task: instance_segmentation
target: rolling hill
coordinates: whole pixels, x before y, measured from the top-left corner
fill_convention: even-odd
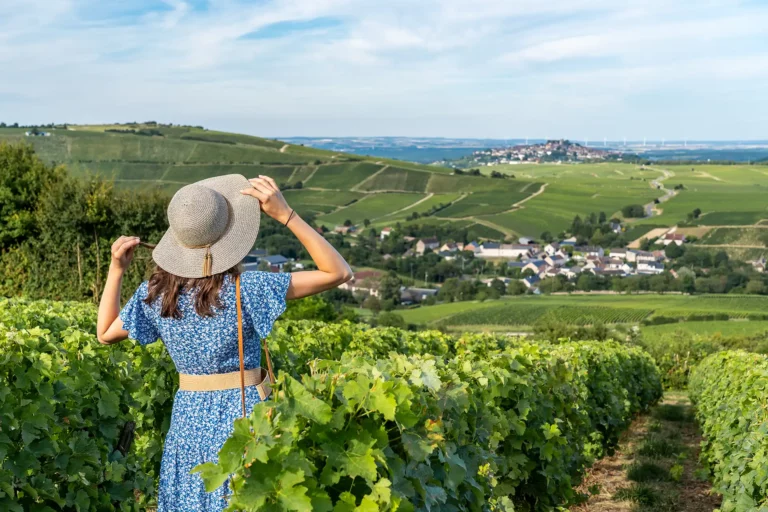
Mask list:
[[[185,184],[216,175],[235,173],[251,176],[267,174],[286,186],[285,195],[299,212],[315,214],[317,222],[331,228],[346,221],[358,224],[367,220],[374,227],[413,222],[446,224],[469,228],[472,236],[497,239],[519,236],[539,236],[544,230],[556,234],[568,227],[574,216],[601,212],[621,218],[621,209],[628,204],[643,204],[654,215],[641,219],[628,219],[639,235],[655,226],[672,226],[686,220],[688,213],[697,208],[704,213],[691,223],[704,233],[713,226],[727,226],[735,230],[764,228],[762,221],[768,217],[762,191],[768,184],[767,166],[718,166],[714,165],[647,167],[619,162],[601,163],[500,165],[483,170],[505,173],[506,178],[454,174],[450,168],[322,150],[265,138],[207,130],[202,127],[144,124],[77,126],[48,130],[48,136],[26,136],[24,128],[0,128],[0,141],[32,143],[37,153],[48,162],[65,164],[76,176],[97,173],[113,178],[118,186],[173,192]],[[728,239],[742,236],[735,232]]]

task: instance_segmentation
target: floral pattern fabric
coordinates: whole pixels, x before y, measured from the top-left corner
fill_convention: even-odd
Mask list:
[[[161,466],[158,505],[158,512],[219,511],[225,509],[228,481],[211,493],[206,493],[200,474],[189,474],[192,468],[204,462],[217,461],[218,452],[233,430],[233,422],[242,415],[240,392],[239,388],[229,390],[196,392],[178,390],[175,396],[170,429],[166,437]],[[233,372],[239,370],[235,282],[227,275],[222,286],[221,297],[224,306],[212,317],[200,317],[194,310],[194,293],[187,292],[180,294],[179,303],[182,319],[161,318],[159,300],[150,305],[144,303],[148,289],[147,282],[143,282],[119,314],[130,337],[143,345],[162,339],[179,373],[199,375]],[[291,274],[254,271],[241,273],[241,296],[243,312],[244,359],[246,369],[259,367],[261,363],[260,340],[270,334],[274,321],[285,311],[287,290]],[[246,388],[246,405],[249,410],[261,401],[254,385]]]

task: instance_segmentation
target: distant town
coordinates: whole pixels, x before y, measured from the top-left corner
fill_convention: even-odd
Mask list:
[[[625,154],[618,151],[584,146],[567,140],[551,140],[543,143],[526,144],[475,151],[468,159],[472,165],[491,166],[502,164],[508,164],[558,162],[575,162],[612,160],[619,161],[623,160]],[[631,155],[634,159],[637,155]]]

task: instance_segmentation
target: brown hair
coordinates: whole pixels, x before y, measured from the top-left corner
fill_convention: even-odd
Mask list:
[[[227,275],[234,279],[241,272],[239,264],[224,272],[203,278],[186,278],[177,276],[166,271],[159,267],[155,268],[148,284],[148,294],[144,302],[149,305],[159,298],[162,300],[161,309],[161,317],[178,319],[182,317],[178,304],[180,294],[185,291],[196,292],[194,299],[195,310],[199,316],[210,317],[215,315],[214,309],[221,309],[224,305],[221,300],[220,293],[222,286]]]

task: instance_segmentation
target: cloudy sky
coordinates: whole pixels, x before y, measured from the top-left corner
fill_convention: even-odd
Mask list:
[[[151,119],[268,136],[361,136],[384,135],[512,138],[520,137],[716,139],[768,139],[768,2],[717,0],[330,0],[0,0],[0,121],[29,123],[142,121]]]

